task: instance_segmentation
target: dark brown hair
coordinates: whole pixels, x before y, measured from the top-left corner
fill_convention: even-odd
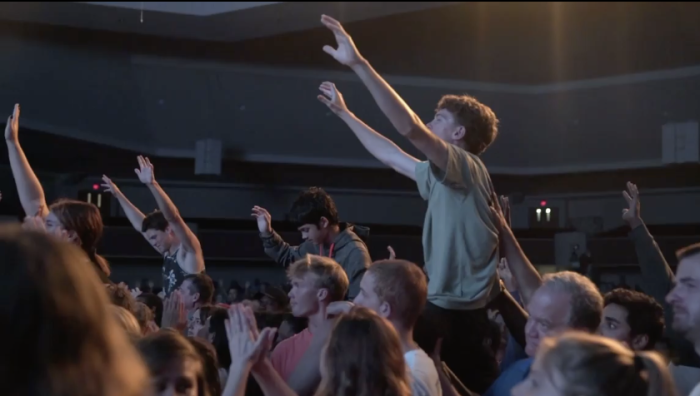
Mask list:
[[[445,95],[439,101],[436,111],[443,110],[447,110],[454,116],[457,123],[465,128],[465,134],[464,141],[466,145],[466,150],[476,155],[481,155],[497,137],[498,131],[498,120],[491,108],[483,104],[473,97],[468,95]]]
[[[375,292],[380,300],[386,301],[391,307],[392,314],[396,315],[399,322],[405,329],[412,329],[422,312],[427,300],[427,278],[418,265],[405,260],[382,260],[374,263],[368,268],[366,274],[372,274],[375,281]]]
[[[397,332],[389,322],[370,310],[362,307],[355,307],[347,314],[341,316],[335,324],[324,351],[322,381],[315,396],[407,396],[411,394],[403,352]]]
[[[101,256],[97,254],[97,246],[103,235],[103,222],[99,209],[93,204],[75,200],[61,199],[56,202],[49,207],[50,211],[56,216],[61,223],[64,229],[75,233],[79,241],[79,245],[87,255],[90,260],[96,267],[101,272],[108,277],[111,272],[108,262]]]
[[[50,395],[54,396],[143,395],[148,385],[146,368],[135,350],[109,310],[109,302],[101,284],[82,251],[73,245],[59,242],[44,233],[23,231],[16,227],[0,227],[0,307],[0,338],[5,341],[0,344],[0,387],[3,395],[16,396]]]
[[[182,335],[174,331],[168,329],[154,333],[143,338],[139,341],[137,345],[147,365],[153,379],[157,378],[162,373],[174,362],[183,361],[190,359],[199,363],[199,369],[197,373],[197,384],[198,396],[215,396],[209,395],[204,374],[204,367],[201,357],[193,345]]]

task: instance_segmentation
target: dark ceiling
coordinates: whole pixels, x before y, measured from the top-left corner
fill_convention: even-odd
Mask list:
[[[518,84],[542,84],[674,68],[700,64],[700,3],[690,2],[649,3],[595,2],[542,2],[508,3],[465,2],[454,5],[351,23],[346,26],[363,53],[381,73]],[[332,35],[321,27],[314,29],[233,43],[212,42],[100,31],[87,31],[83,29],[14,22],[7,22],[0,25],[0,34],[14,34],[78,46],[168,56],[176,56],[288,67],[306,67],[322,69],[344,70],[320,49],[333,41]]]

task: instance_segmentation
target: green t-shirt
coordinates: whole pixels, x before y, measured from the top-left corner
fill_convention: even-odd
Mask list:
[[[416,181],[421,197],[429,203],[424,222],[422,239],[426,272],[428,276],[428,301],[444,309],[463,310],[482,308],[500,292],[500,286],[497,279],[498,245],[498,230],[489,207],[493,189],[487,169],[479,157],[448,143],[448,159],[445,173],[429,161],[417,163],[415,171]]]

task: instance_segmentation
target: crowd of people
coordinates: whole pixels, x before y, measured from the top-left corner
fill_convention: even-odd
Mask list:
[[[103,179],[105,189],[113,194],[136,231],[164,258],[161,291],[149,285],[132,290],[111,280],[109,263],[96,252],[104,228],[99,210],[90,203],[62,199],[48,206],[42,188],[19,144],[19,105],[8,120],[5,133],[11,167],[26,218],[22,227],[0,228],[1,286],[0,328],[6,342],[0,348],[0,388],[5,395],[137,396],[153,395],[214,396],[266,395],[371,396],[511,395],[700,396],[700,243],[677,251],[678,267],[674,274],[642,220],[639,190],[633,183],[626,186],[623,219],[630,225],[646,293],[619,288],[603,294],[585,274],[567,271],[541,276],[522,250],[511,229],[509,200],[497,196],[487,170],[479,157],[497,137],[498,120],[490,108],[470,96],[445,95],[438,103],[434,119],[425,125],[361,55],[349,35],[337,20],[324,15],[320,22],[334,34],[337,46],[322,49],[355,72],[397,131],[427,157],[426,162],[414,158],[360,120],[348,108],[334,83],[322,82],[318,99],[345,122],[372,156],[416,182],[421,197],[428,202],[423,232],[423,266],[394,257],[373,262],[356,226],[342,222],[332,198],[321,188],[309,188],[292,204],[291,213],[305,242],[291,247],[273,230],[269,211],[256,205],[252,210],[266,254],[286,268],[289,284],[281,286],[232,287],[228,294],[207,275],[201,244],[156,179],[150,159],[139,156],[136,176],[151,191],[159,209],[143,215],[106,175]]]

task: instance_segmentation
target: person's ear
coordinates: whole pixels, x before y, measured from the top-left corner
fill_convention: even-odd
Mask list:
[[[326,217],[321,217],[318,224],[319,228],[320,229],[324,229],[328,227],[330,223]]]

